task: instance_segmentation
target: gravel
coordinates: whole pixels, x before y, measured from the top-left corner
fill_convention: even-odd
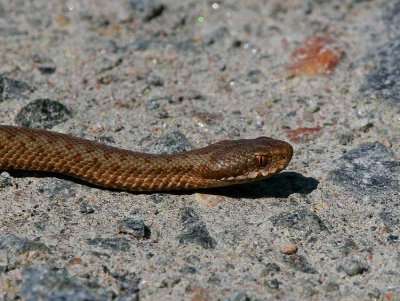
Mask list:
[[[294,148],[294,155],[287,171],[263,181],[207,191],[162,193],[131,193],[100,188],[61,175],[13,171],[3,172],[0,177],[0,291],[4,300],[109,300],[127,301],[150,300],[400,300],[399,246],[400,240],[400,0],[361,1],[355,0],[333,1],[175,1],[171,0],[75,1],[37,1],[0,1],[0,123],[41,128],[98,141],[117,147],[154,153],[173,153],[198,148],[221,140],[269,136],[290,142]],[[318,60],[300,61],[306,57],[304,41],[329,41]],[[288,74],[294,57],[299,61],[296,76]],[[332,65],[327,55],[333,52],[340,61]],[[328,66],[329,74],[319,75],[317,71]],[[301,76],[311,70],[314,76]]]

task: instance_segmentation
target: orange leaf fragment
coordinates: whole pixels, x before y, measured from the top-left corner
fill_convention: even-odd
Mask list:
[[[300,128],[292,130],[287,130],[286,133],[290,141],[293,142],[298,143],[310,141],[319,136],[320,132],[322,128],[320,127],[315,127],[313,128]]]
[[[345,53],[343,49],[336,46],[333,40],[329,37],[313,36],[305,39],[301,46],[293,51],[291,55],[292,64],[287,67],[287,72],[290,77],[297,76],[316,76],[330,74],[340,62]]]

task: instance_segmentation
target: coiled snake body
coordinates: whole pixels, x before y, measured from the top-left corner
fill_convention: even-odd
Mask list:
[[[0,170],[28,170],[54,172],[72,176],[99,186],[135,191],[149,191],[195,189],[225,186],[253,181],[265,178],[277,173],[284,169],[291,160],[293,150],[289,143],[264,137],[231,141],[222,141],[203,148],[176,154],[150,154],[131,151],[105,145],[100,143],[49,131],[11,126],[0,126]]]

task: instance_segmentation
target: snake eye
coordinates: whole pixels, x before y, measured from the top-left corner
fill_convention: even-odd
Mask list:
[[[255,161],[257,166],[261,168],[266,166],[271,163],[271,158],[269,156],[263,155],[255,155]]]

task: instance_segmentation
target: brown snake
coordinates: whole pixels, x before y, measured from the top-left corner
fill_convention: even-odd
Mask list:
[[[54,172],[68,175],[99,186],[134,191],[150,191],[195,189],[217,187],[249,182],[266,178],[283,170],[290,162],[293,152],[291,145],[285,142],[266,137],[219,142],[206,147],[176,154],[152,154],[135,152],[105,145],[100,143],[49,131],[11,126],[0,125],[0,170],[26,170]]]

